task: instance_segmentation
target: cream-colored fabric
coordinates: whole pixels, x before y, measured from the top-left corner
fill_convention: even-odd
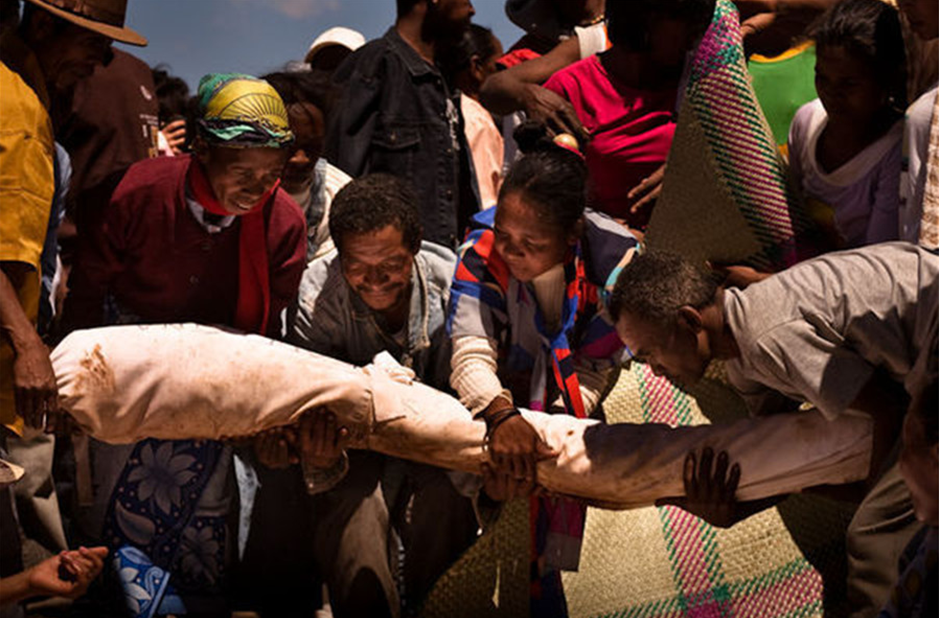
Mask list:
[[[545,320],[549,332],[556,331],[561,321],[566,284],[564,276],[564,263],[559,263],[547,271],[536,277],[531,281],[539,307]]]
[[[249,435],[265,429],[296,422],[304,411],[327,406],[350,431],[353,446],[442,467],[478,473],[487,457],[484,445],[485,426],[452,397],[411,380],[408,371],[389,358],[363,369],[258,336],[237,334],[199,325],[187,325],[119,326],[72,333],[53,351],[52,359],[58,382],[61,406],[95,437],[111,443],[131,442],[150,437],[162,439],[211,439]],[[743,500],[798,491],[802,487],[857,481],[868,475],[871,440],[871,420],[847,415],[829,422],[816,412],[743,420],[729,424],[671,428],[661,424],[607,424],[565,416],[523,411],[524,417],[559,457],[538,464],[538,479],[545,488],[622,509],[648,505],[659,497],[682,495],[682,464],[688,451],[706,446],[725,451],[744,470],[737,494]]]
[[[497,357],[496,342],[485,337],[471,336],[463,336],[452,339],[451,371],[450,384],[459,397],[461,403],[471,411],[474,416],[482,411],[495,399],[500,396],[510,402],[512,401],[511,392],[503,387],[497,375]]]
[[[926,164],[926,181],[923,194],[922,219],[920,230],[920,244],[929,249],[939,249],[939,98],[936,98],[930,128],[928,154]]]

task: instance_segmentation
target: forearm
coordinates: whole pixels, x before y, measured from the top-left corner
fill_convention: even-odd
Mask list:
[[[29,571],[27,570],[5,578],[0,579],[0,607],[4,607],[18,603],[33,596],[37,595],[29,583]]]
[[[531,88],[537,88],[559,70],[580,59],[580,47],[577,37],[572,37],[560,43],[546,55],[520,64],[492,75],[484,82],[480,94],[480,100],[489,111],[498,115],[503,115],[527,108]]]
[[[525,109],[525,105],[527,89],[533,87],[539,87],[535,84],[527,83],[517,78],[510,69],[492,75],[485,81],[480,90],[480,102],[491,112],[497,115],[507,115]]]
[[[493,412],[513,404],[511,393],[503,387],[497,375],[497,354],[493,341],[484,337],[464,336],[453,339],[453,354],[451,360],[451,374],[450,383],[464,405],[476,416],[491,407]],[[501,403],[494,404],[498,399]]]
[[[43,345],[37,333],[35,327],[29,319],[19,301],[13,282],[27,275],[28,266],[4,262],[0,268],[0,328],[5,339],[9,341],[15,352],[19,354],[32,346]]]

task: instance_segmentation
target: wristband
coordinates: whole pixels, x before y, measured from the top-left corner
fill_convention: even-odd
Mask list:
[[[509,419],[517,416],[521,416],[521,414],[517,408],[511,407],[502,410],[485,419],[487,428],[486,433],[486,440],[488,441],[496,429]]]

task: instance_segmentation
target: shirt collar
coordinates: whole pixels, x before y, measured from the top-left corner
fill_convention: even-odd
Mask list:
[[[385,40],[388,41],[392,48],[401,58],[409,72],[413,76],[419,76],[429,74],[439,75],[438,69],[419,55],[400,35],[395,26],[391,26],[384,36]]]
[[[211,234],[219,233],[232,225],[235,219],[235,215],[230,215],[222,217],[217,223],[206,221],[206,215],[209,214],[212,219],[211,214],[194,199],[187,190],[186,195],[186,202],[189,209],[201,227]]]

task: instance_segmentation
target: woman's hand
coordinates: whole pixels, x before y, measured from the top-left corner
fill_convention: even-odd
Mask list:
[[[552,91],[535,84],[525,84],[524,108],[529,119],[544,124],[549,130],[551,137],[566,133],[576,137],[579,143],[585,143],[589,138],[589,132],[583,127],[572,105],[564,98]]]
[[[185,119],[180,119],[167,123],[161,130],[170,148],[174,155],[180,155],[186,139],[186,123]]]
[[[664,164],[644,179],[627,194],[627,199],[632,200],[636,200],[630,209],[631,214],[636,214],[650,207],[655,203],[662,191],[662,186],[666,165]]]
[[[521,415],[515,415],[498,425],[489,435],[488,446],[491,460],[498,472],[510,475],[516,480],[537,483],[537,463],[557,456]]]
[[[84,594],[90,584],[102,571],[108,552],[106,547],[89,548],[81,547],[77,550],[64,551],[28,569],[28,584],[33,596],[44,595],[70,598],[74,599]]]

